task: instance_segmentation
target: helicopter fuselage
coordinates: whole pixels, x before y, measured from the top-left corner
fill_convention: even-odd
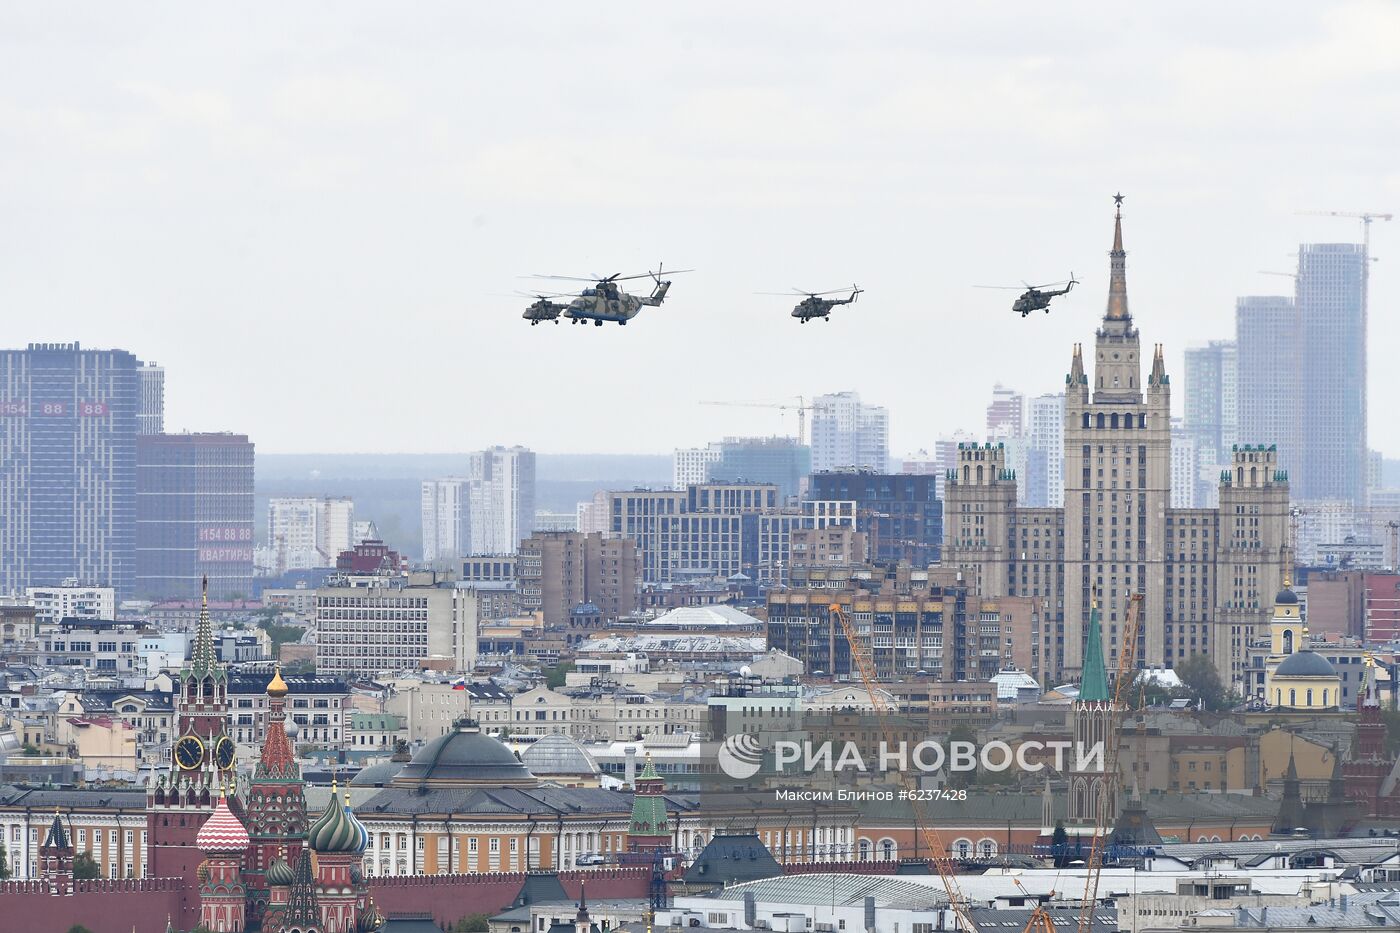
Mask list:
[[[670,285],[669,280],[658,283],[651,296],[641,297],[621,292],[616,287],[604,288],[595,287],[586,289],[570,302],[562,314],[574,323],[591,321],[600,326],[606,322],[614,322],[623,325],[638,315],[643,307],[661,305]]]

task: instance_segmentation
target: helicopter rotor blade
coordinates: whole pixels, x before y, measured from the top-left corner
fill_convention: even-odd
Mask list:
[[[1014,290],[1022,290],[1022,286],[999,286],[975,285],[971,287],[982,289]]]

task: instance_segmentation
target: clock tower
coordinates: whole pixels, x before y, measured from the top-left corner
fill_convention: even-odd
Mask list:
[[[175,689],[176,736],[172,746],[169,771],[148,788],[147,876],[194,878],[203,855],[196,842],[198,832],[219,803],[221,786],[232,782],[236,758],[234,741],[226,734],[228,677],[225,669],[215,657],[208,605],[206,576],[203,585],[202,604],[190,659],[181,671]],[[235,793],[229,792],[228,808],[241,816],[242,807]]]

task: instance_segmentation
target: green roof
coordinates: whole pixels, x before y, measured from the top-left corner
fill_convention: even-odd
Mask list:
[[[1099,614],[1096,603],[1092,605],[1083,661],[1083,671],[1079,696],[1081,701],[1105,701],[1109,699],[1107,674],[1105,669],[1101,641]]]

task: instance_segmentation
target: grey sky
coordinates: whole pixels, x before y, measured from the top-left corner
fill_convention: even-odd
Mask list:
[[[701,407],[697,399],[771,399],[852,388],[890,409],[896,455],[960,427],[980,429],[987,394],[998,379],[1032,394],[1061,388],[1073,341],[1089,341],[1104,304],[1113,191],[1124,191],[1130,303],[1146,343],[1164,342],[1173,374],[1187,343],[1232,335],[1235,295],[1291,292],[1291,281],[1255,271],[1292,269],[1297,243],[1357,239],[1354,222],[1294,215],[1304,209],[1400,211],[1400,5],[1385,3],[954,4],[700,3],[338,4],[6,4],[0,11],[0,276],[5,346],[52,339],[126,348],[167,366],[168,427],[248,431],[265,451],[436,451],[518,442],[548,451],[660,451],[731,434],[793,429],[777,412]],[[640,272],[658,260],[700,270],[678,278],[666,305],[623,327],[527,326],[509,293],[526,273]],[[1388,360],[1400,344],[1400,221],[1375,226],[1371,327],[1371,445],[1400,454]],[[1013,318],[1007,293],[974,290],[972,284],[1062,279],[1072,268],[1085,283],[1047,317]],[[786,301],[752,292],[839,287],[857,280],[868,293],[829,324],[797,325]]]

